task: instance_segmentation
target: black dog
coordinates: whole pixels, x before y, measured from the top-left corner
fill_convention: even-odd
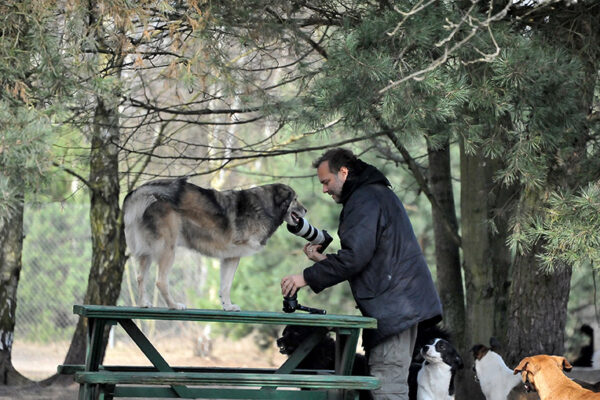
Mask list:
[[[584,346],[580,349],[580,353],[578,357],[572,364],[573,366],[584,367],[592,367],[592,359],[594,351],[594,332],[592,327],[586,324],[583,324],[580,329],[580,332],[588,337],[588,344]]]
[[[319,332],[325,336],[306,357],[299,364],[297,369],[331,370],[335,369],[335,342],[328,334],[328,329],[321,327],[294,325],[287,325],[283,331],[281,336],[276,342],[282,354],[289,355],[295,351],[302,341],[315,332]],[[353,365],[352,375],[363,376],[369,376],[369,369],[367,359],[363,354],[356,353]],[[370,391],[360,390],[359,394],[360,400],[367,400],[372,399]]]

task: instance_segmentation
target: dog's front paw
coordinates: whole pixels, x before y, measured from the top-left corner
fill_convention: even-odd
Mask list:
[[[152,307],[152,303],[150,301],[146,300],[139,303],[141,304],[140,307],[145,308],[150,308]]]
[[[187,309],[186,308],[186,305],[181,303],[174,303],[169,306],[170,309],[183,310]]]
[[[234,304],[226,304],[222,303],[223,309],[225,311],[235,311],[233,312],[241,311],[241,309],[238,305]]]

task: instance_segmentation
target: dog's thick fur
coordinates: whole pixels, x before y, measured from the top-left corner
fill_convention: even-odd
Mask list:
[[[315,332],[319,332],[324,337],[306,357],[298,365],[297,369],[331,370],[335,369],[335,341],[329,336],[326,328],[321,327],[297,325],[289,325],[284,328],[281,336],[276,342],[282,354],[291,355],[305,339]],[[353,364],[352,375],[363,376],[369,376],[369,369],[366,357],[360,353],[356,353]],[[372,399],[371,391],[362,390],[358,392],[360,400],[367,400]]]
[[[262,249],[270,237],[283,222],[295,225],[298,217],[303,217],[307,211],[298,200],[293,189],[284,184],[271,184],[244,190],[219,191],[200,187],[190,183],[185,178],[150,181],[126,195],[123,206],[126,241],[131,253],[139,262],[138,283],[139,306],[148,307],[152,306],[145,291],[145,284],[149,268],[153,262],[158,263],[157,286],[169,308],[184,309],[185,305],[175,302],[169,292],[168,275],[173,263],[176,246],[183,246],[210,257],[220,258],[221,264],[220,300],[224,310],[239,311],[239,307],[230,301],[230,291],[234,275],[241,257],[252,254]]]
[[[564,357],[560,356],[536,355],[537,356],[525,357],[514,370],[514,374],[521,374],[521,378],[523,383],[528,389],[537,391],[541,400],[600,400],[600,393],[595,393],[584,388],[567,377],[562,371],[571,371],[572,366]]]
[[[474,367],[476,378],[480,385],[481,389],[487,400],[508,400],[509,394],[516,386],[520,385],[521,380],[519,376],[515,376],[513,372],[505,363],[502,357],[496,352],[491,338],[490,342],[491,348],[481,344],[474,345],[471,350],[474,358]]]
[[[454,379],[457,371],[464,366],[462,359],[456,350],[447,340],[437,338],[430,344],[426,345],[421,349],[421,353],[425,359],[422,367],[418,373],[417,379],[418,385],[417,396],[417,400],[453,400],[455,393]]]

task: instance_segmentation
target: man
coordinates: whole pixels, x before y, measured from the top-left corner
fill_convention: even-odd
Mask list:
[[[301,274],[284,277],[281,282],[282,293],[289,296],[307,284],[316,293],[348,279],[355,300],[362,314],[377,319],[379,327],[363,331],[363,345],[368,355],[371,374],[379,378],[383,387],[373,392],[374,399],[408,399],[408,388],[407,379],[418,323],[435,323],[441,320],[442,308],[431,275],[402,203],[389,187],[390,183],[378,169],[357,158],[351,151],[341,148],[329,150],[313,163],[324,192],[332,196],[334,201],[343,205],[339,220],[338,235],[341,242],[341,251],[324,255],[318,252],[319,245],[308,244],[304,246],[305,255],[315,263]]]

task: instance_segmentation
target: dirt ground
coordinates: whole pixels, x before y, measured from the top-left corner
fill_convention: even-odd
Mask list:
[[[43,387],[34,383],[53,375],[56,371],[57,365],[62,363],[66,354],[69,342],[44,345],[16,341],[13,346],[12,357],[14,367],[22,374],[33,381],[32,385],[16,387],[0,387],[0,400],[76,400],[78,393],[78,385],[74,384],[69,386],[55,385]],[[263,352],[254,342],[251,337],[240,340],[215,339],[212,346],[212,350],[208,356],[199,356],[195,354],[195,347],[193,342],[187,339],[167,340],[159,341],[157,347],[170,365],[183,366],[259,367],[267,368],[277,366],[285,360],[285,356],[281,355],[275,345]],[[113,347],[109,347],[104,361],[105,365],[150,365],[144,355],[131,343],[117,341]]]

